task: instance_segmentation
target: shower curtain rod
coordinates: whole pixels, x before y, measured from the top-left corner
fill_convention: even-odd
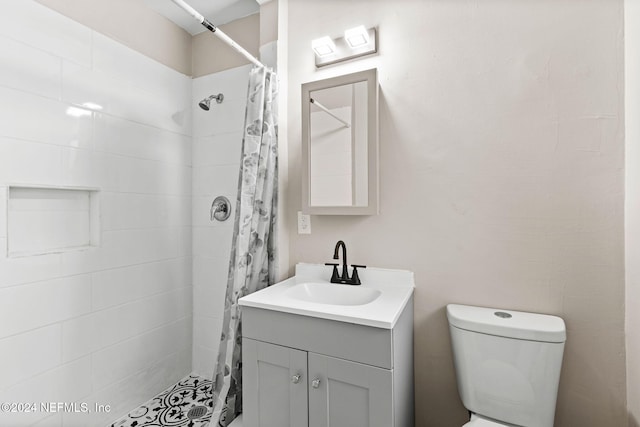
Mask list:
[[[223,31],[219,29],[183,0],[170,0],[175,4],[181,8],[195,19],[202,25],[235,50],[241,54],[252,63],[265,69],[267,67],[227,35]]]
[[[322,104],[313,98],[310,98],[309,101],[313,104],[320,108],[320,109],[328,114],[337,120],[344,124],[345,127],[350,128],[350,124],[341,118],[336,115],[332,112],[326,107]]]

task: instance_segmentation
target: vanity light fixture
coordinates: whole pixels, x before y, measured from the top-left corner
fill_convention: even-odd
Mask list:
[[[315,61],[316,67],[320,67],[356,58],[362,56],[372,54],[377,52],[377,35],[375,27],[367,29],[363,24],[359,26],[346,30],[343,37],[332,39],[327,36],[312,41],[312,47],[315,53]]]
[[[320,57],[324,57],[332,54],[336,52],[336,46],[333,40],[329,36],[325,36],[320,38],[312,40],[312,47],[316,55]]]
[[[344,37],[348,45],[352,48],[356,48],[365,45],[369,42],[369,35],[367,30],[364,25],[360,25],[360,26],[346,30]]]

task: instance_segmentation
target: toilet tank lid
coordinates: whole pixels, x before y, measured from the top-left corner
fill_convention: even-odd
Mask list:
[[[447,307],[447,315],[450,325],[465,330],[510,338],[544,342],[561,343],[566,341],[566,331],[564,321],[560,317],[548,315],[501,309],[450,304]]]

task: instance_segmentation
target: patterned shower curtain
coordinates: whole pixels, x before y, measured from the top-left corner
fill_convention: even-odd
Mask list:
[[[213,414],[210,425],[228,426],[242,411],[242,357],[241,348],[242,328],[238,299],[274,283],[276,258],[275,233],[277,210],[277,75],[263,67],[254,67],[250,73],[242,148],[242,153],[231,255],[227,285],[222,332],[218,357],[213,379]]]

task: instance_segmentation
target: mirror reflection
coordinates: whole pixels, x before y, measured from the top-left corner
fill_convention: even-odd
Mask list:
[[[353,83],[311,91],[309,99],[310,106],[309,151],[310,156],[309,169],[309,200],[311,206],[367,206],[369,202],[368,197],[368,175],[367,148],[368,116],[367,111],[368,101],[367,80]]]

